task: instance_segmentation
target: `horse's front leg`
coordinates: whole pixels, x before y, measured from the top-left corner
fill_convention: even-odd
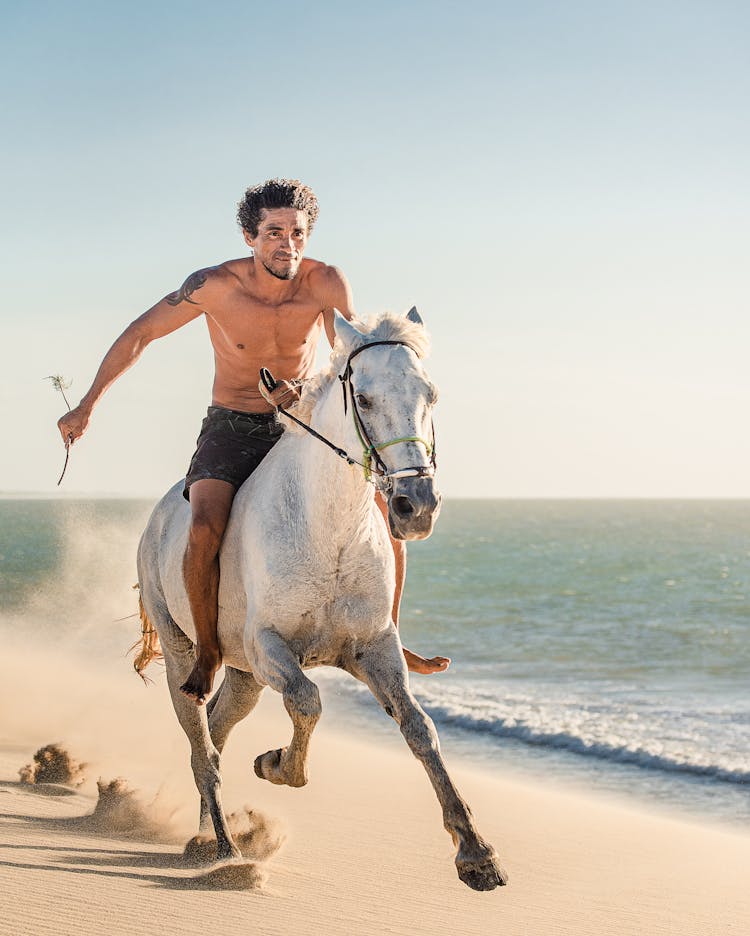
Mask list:
[[[265,627],[255,632],[252,651],[253,669],[256,679],[262,684],[268,685],[282,694],[285,707],[293,723],[293,738],[287,747],[267,752],[257,757],[253,765],[257,776],[273,783],[301,787],[307,783],[307,757],[310,738],[321,713],[320,695],[317,686],[305,676],[296,658],[280,635],[273,629]]]
[[[433,723],[410,692],[406,666],[396,629],[392,627],[364,649],[359,649],[354,660],[347,667],[353,675],[367,684],[380,704],[397,723],[413,754],[422,762],[442,808],[444,826],[451,835],[457,848],[456,863],[459,878],[474,890],[490,890],[507,882],[507,875],[500,865],[495,849],[479,835],[470,810],[450,778],[440,752],[438,736]]]
[[[213,826],[217,845],[216,857],[220,860],[241,857],[241,852],[233,840],[222,805],[221,792],[220,753],[212,742],[205,706],[198,706],[181,692],[180,687],[195,663],[195,654],[193,644],[177,630],[176,625],[169,627],[162,621],[159,627],[159,635],[165,659],[168,685],[176,715],[191,744],[191,761],[195,782],[201,797],[201,824],[203,832],[207,831],[209,818]]]
[[[262,692],[262,687],[256,682],[251,673],[244,672],[226,665],[224,678],[219,688],[210,699],[206,707],[210,736],[216,750],[221,755],[227,738],[233,727],[253,710]],[[202,796],[199,823],[199,839],[208,836],[213,826],[208,802]]]

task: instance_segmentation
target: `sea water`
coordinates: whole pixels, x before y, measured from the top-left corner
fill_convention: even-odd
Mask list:
[[[415,693],[436,723],[450,760],[471,759],[494,771],[521,770],[660,803],[748,828],[750,821],[750,501],[447,501],[432,538],[409,546],[408,577],[401,620],[403,642],[417,653],[451,656],[453,663],[444,675],[411,678]],[[152,504],[144,501],[85,501],[0,499],[0,626],[50,641],[77,640],[85,633],[88,651],[122,653],[137,633],[133,593],[135,544]],[[325,716],[367,724],[374,733],[393,734],[395,726],[380,712],[367,691],[346,675],[309,674],[323,686]]]

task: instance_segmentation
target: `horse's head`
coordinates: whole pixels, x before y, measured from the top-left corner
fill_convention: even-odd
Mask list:
[[[406,317],[382,316],[369,331],[361,331],[337,313],[335,320],[335,330],[346,354],[346,364],[340,377],[344,384],[345,399],[363,452],[363,458],[377,486],[386,495],[390,530],[395,538],[409,540],[426,538],[431,533],[440,508],[441,496],[435,485],[435,443],[431,412],[437,398],[437,391],[424,370],[422,359],[429,345],[422,321],[413,308]]]

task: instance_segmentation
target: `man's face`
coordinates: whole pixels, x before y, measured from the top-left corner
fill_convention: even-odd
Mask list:
[[[263,216],[259,224],[257,237],[252,238],[248,231],[244,232],[245,241],[253,250],[255,258],[270,274],[279,279],[290,280],[294,278],[298,270],[308,238],[308,220],[305,212],[291,208],[264,209]]]

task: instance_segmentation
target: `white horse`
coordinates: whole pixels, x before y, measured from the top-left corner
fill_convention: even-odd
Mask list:
[[[252,710],[266,685],[281,693],[294,728],[290,745],[257,757],[254,772],[270,782],[298,787],[307,783],[306,760],[310,736],[321,713],[319,691],[302,670],[323,664],[342,668],[368,685],[381,706],[397,722],[410,749],[423,764],[442,807],[444,824],[457,847],[456,864],[460,879],[476,890],[488,890],[506,882],[494,848],[479,836],[470,811],[445,770],[434,725],[411,694],[399,635],[391,618],[395,565],[385,526],[375,504],[372,478],[386,492],[391,533],[405,540],[429,536],[441,502],[435,487],[431,410],[437,395],[421,364],[429,341],[415,308],[407,316],[381,315],[370,328],[356,327],[336,313],[336,342],[329,369],[309,382],[295,413],[364,466],[340,460],[316,438],[282,416],[289,429],[237,493],[221,549],[218,634],[226,669],[224,680],[207,707],[198,707],[178,690],[193,666],[195,632],[183,580],[182,563],[191,515],[179,482],[155,507],[139,546],[138,567],[144,618],[155,626],[166,665],[168,683],[176,714],[191,743],[193,776],[201,796],[200,834],[215,832],[219,860],[239,856],[221,804],[220,755],[231,728]]]

